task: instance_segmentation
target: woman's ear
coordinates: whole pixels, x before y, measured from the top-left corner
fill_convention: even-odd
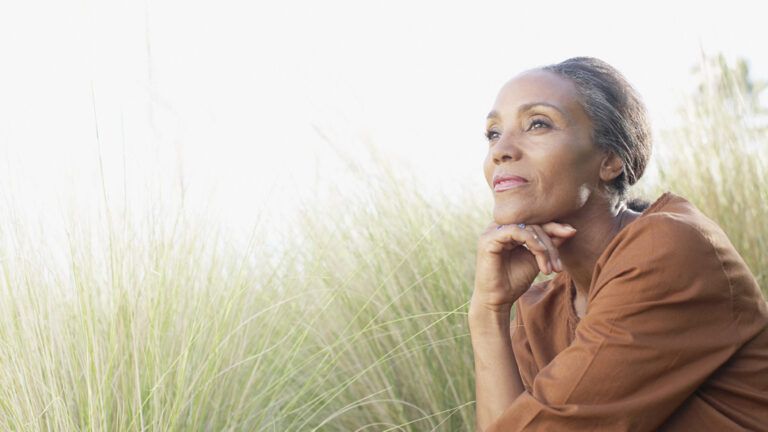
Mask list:
[[[615,153],[611,152],[607,152],[601,163],[600,172],[600,177],[604,182],[608,183],[617,177],[622,173],[624,166],[623,162]]]

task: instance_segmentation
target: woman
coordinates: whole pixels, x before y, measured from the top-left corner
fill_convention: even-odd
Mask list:
[[[475,284],[468,316],[475,359],[478,431],[559,430],[649,431],[654,430],[705,431],[768,430],[768,307],[753,275],[721,229],[686,200],[668,191],[651,204],[627,201],[628,188],[641,177],[651,152],[650,131],[644,107],[637,94],[618,71],[599,59],[581,57],[521,73],[503,86],[488,117],[487,136],[490,144],[483,171],[495,197],[494,220],[478,240]],[[539,272],[556,275],[547,281],[531,285]],[[514,323],[509,322],[513,304],[516,310]]]

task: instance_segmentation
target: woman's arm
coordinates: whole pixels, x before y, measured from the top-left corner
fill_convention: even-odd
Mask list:
[[[498,310],[492,310],[474,302],[470,305],[469,314],[469,322],[471,338],[474,354],[476,389],[476,424],[478,432],[482,431],[501,415],[524,390],[514,355],[510,338],[510,313],[511,307]]]
[[[552,222],[542,225],[504,225],[490,224],[479,238],[474,289],[469,312],[470,333],[474,352],[476,379],[476,411],[478,431],[486,429],[524,390],[515,359],[510,338],[510,313],[512,306],[529,288],[540,271],[549,274],[553,270],[560,270],[557,249],[564,242],[575,234],[576,230],[567,225]]]

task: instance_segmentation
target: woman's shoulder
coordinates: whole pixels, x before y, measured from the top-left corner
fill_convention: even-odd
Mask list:
[[[753,309],[756,304],[764,309],[764,298],[754,276],[721,227],[686,199],[667,191],[639,217],[625,227],[610,243],[596,263],[595,276],[590,292],[591,298],[610,284],[614,289],[643,290],[648,295],[680,295],[683,291],[698,298],[705,297],[728,299],[731,307],[741,309]]]
[[[683,197],[670,192],[665,192],[654,203],[650,204],[638,218],[626,226],[619,233],[608,245],[598,260],[598,265],[604,265],[609,259],[624,258],[628,255],[635,260],[650,254],[661,253],[671,248],[677,252],[673,256],[679,260],[699,258],[710,256],[717,258],[718,247],[735,251],[730,241],[719,225],[704,214],[693,204]]]

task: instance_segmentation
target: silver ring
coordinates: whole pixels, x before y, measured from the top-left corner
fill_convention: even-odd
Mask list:
[[[519,228],[524,229],[526,228],[526,224],[522,223],[521,223],[517,225]]]

